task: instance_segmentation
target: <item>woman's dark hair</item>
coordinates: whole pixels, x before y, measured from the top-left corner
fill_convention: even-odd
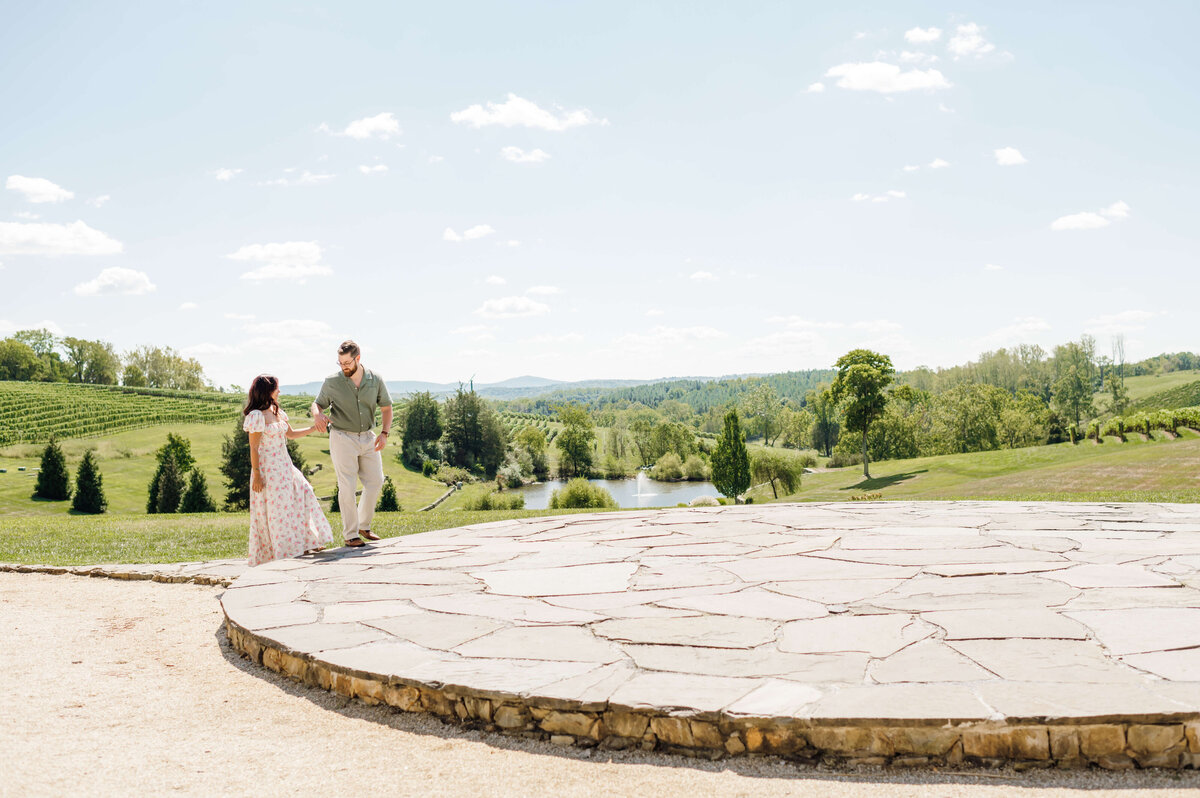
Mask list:
[[[247,402],[243,410],[244,416],[255,410],[265,410],[269,409],[278,416],[279,410],[278,404],[272,398],[272,394],[278,386],[278,380],[273,376],[264,374],[255,377],[249,389]]]

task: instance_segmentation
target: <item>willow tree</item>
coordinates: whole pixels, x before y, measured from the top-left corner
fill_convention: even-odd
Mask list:
[[[831,388],[831,394],[834,401],[844,402],[844,426],[848,431],[862,433],[863,476],[870,479],[867,446],[867,438],[871,424],[881,416],[887,403],[886,387],[893,382],[895,370],[889,357],[866,349],[855,349],[839,358],[836,364],[837,372]]]

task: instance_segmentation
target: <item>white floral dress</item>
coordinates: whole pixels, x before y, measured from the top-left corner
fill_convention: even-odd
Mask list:
[[[273,560],[294,557],[310,549],[325,547],[333,542],[331,528],[309,483],[291,461],[286,444],[289,417],[280,409],[277,422],[268,424],[261,410],[253,410],[246,416],[243,427],[247,433],[262,432],[258,453],[258,466],[265,488],[260,492],[250,490],[249,566],[253,566]]]

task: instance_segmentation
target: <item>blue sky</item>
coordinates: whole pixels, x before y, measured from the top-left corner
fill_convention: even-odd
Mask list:
[[[899,367],[951,365],[1020,341],[1050,345],[1093,333],[1102,353],[1123,333],[1129,358],[1199,347],[1193,308],[1200,238],[1193,216],[1198,186],[1196,4],[1112,4],[860,3],[849,9],[809,3],[353,3],[4,3],[0,18],[0,334],[39,325],[128,347],[166,344],[200,359],[216,384],[242,384],[263,370],[300,383],[332,371],[336,343],[351,336],[364,346],[364,361],[391,379],[494,381],[527,373],[562,379],[712,375],[827,367],[850,347],[867,346],[890,354]]]

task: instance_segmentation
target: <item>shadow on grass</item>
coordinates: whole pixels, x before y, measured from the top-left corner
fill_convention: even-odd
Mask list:
[[[895,485],[906,481],[913,478],[919,474],[926,473],[928,469],[921,469],[910,472],[903,472],[882,477],[877,477],[863,480],[858,483],[841,488],[841,490],[855,490],[870,491],[877,490]]]

